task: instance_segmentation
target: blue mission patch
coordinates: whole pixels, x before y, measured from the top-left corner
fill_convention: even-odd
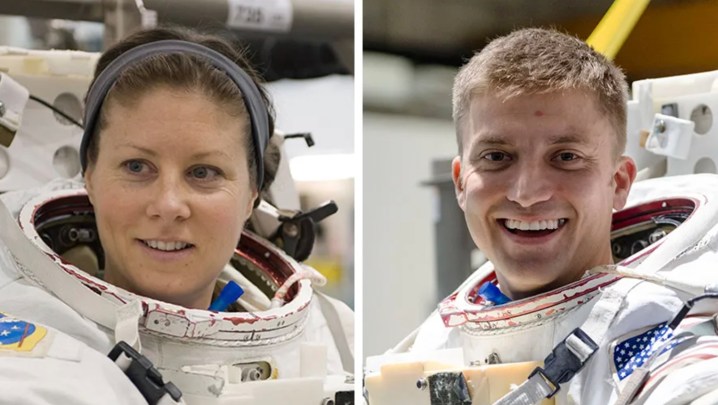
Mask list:
[[[0,350],[5,349],[16,351],[31,351],[39,341],[46,335],[47,331],[44,327],[38,326],[32,323],[15,319],[0,313]]]

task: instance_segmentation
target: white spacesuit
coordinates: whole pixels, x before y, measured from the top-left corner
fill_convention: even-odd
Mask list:
[[[189,309],[136,295],[104,282],[71,264],[51,249],[48,243],[60,243],[70,235],[61,226],[71,224],[70,238],[81,239],[91,228],[83,227],[82,217],[92,208],[78,182],[56,181],[37,191],[4,194],[2,200],[14,217],[2,206],[0,212],[3,243],[0,248],[0,377],[1,403],[116,403],[121,404],[154,403],[222,404],[279,403],[320,404],[327,398],[343,404],[336,397],[353,398],[350,372],[353,314],[344,304],[312,291],[310,280],[305,277],[292,277],[298,282],[286,293],[286,304],[272,309],[269,298],[262,290],[276,290],[294,274],[312,274],[270,244],[250,234],[243,235],[236,261],[244,271],[240,272],[228,266],[219,280],[236,280],[246,291],[239,303],[252,312],[217,312]],[[115,363],[106,356],[119,340],[127,342],[150,360],[166,382],[171,381],[182,393],[181,399],[176,396],[176,388],[164,385],[137,360],[134,367],[121,358]],[[142,393],[133,385],[132,366],[153,389]],[[73,224],[71,216],[80,217]]]
[[[99,54],[65,51],[31,51],[0,47],[0,79],[0,98],[5,114],[0,114],[0,191],[25,189],[41,184],[47,185],[27,191],[13,191],[0,195],[0,314],[0,404],[138,404],[142,403],[233,404],[345,404],[353,402],[353,313],[346,305],[312,290],[312,282],[322,282],[322,276],[294,260],[276,246],[246,231],[235,255],[219,277],[218,288],[233,280],[245,290],[237,302],[244,310],[223,312],[190,309],[140,296],[104,282],[99,273],[103,259],[92,210],[79,177],[80,166],[78,150],[82,134],[75,125],[67,125],[40,103],[27,103],[29,94],[47,100],[73,99],[79,107]],[[273,186],[268,194],[286,217],[296,213],[299,203],[286,161],[282,160]],[[277,209],[262,203],[250,220],[256,232],[268,238],[278,228]],[[297,241],[305,258],[312,243]],[[47,181],[60,175],[65,179]]]
[[[578,281],[550,292],[501,305],[489,304],[477,291],[486,282],[496,283],[492,263],[487,263],[466,280],[416,331],[387,354],[368,359],[365,380],[369,405],[394,404],[491,404],[525,381],[535,367],[548,367],[540,363],[553,351],[559,357],[561,343],[579,326],[596,342],[597,351],[569,348],[585,367],[571,379],[536,378],[553,390],[556,383],[568,380],[553,398],[540,403],[595,405],[619,404],[718,404],[718,341],[715,315],[718,311],[718,300],[707,298],[695,303],[687,317],[677,316],[687,300],[708,292],[716,292],[718,247],[718,175],[694,175],[647,180],[634,184],[626,209],[614,214],[611,246],[618,265],[594,269]],[[514,396],[501,404],[535,403],[522,398],[514,391]],[[447,383],[456,389],[446,390]]]

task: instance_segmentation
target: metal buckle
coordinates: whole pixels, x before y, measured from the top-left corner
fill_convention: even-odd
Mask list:
[[[535,374],[539,374],[542,378],[552,386],[553,390],[546,398],[550,398],[556,394],[560,388],[560,384],[570,381],[576,373],[580,371],[598,349],[598,345],[584,332],[580,328],[576,328],[559,344],[553,349],[551,354],[544,359],[544,368],[538,367],[532,371],[529,378],[533,377]],[[590,349],[590,353],[586,353],[586,356],[582,360],[569,346],[566,341],[573,336],[577,338]]]
[[[547,396],[546,398],[551,398],[560,390],[560,386],[554,382],[551,378],[548,377],[544,369],[540,367],[538,367],[532,371],[528,378],[531,379],[534,375],[538,374],[547,384],[552,390]]]
[[[123,352],[131,361],[130,365],[124,372],[150,405],[156,405],[164,395],[168,394],[175,402],[179,402],[182,395],[181,391],[171,382],[163,382],[161,373],[156,369],[148,358],[138,352],[124,341],[119,341],[113,348],[107,356],[115,362]]]

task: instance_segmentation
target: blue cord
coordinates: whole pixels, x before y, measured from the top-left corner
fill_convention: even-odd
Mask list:
[[[244,293],[244,291],[237,283],[233,281],[229,281],[221,291],[217,297],[211,304],[208,310],[213,311],[224,311]]]
[[[482,284],[479,289],[479,294],[483,299],[496,305],[501,305],[510,302],[511,300],[510,298],[502,293],[496,285],[489,281]]]

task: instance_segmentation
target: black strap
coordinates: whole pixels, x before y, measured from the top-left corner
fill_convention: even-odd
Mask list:
[[[171,382],[163,382],[162,376],[158,370],[154,367],[151,361],[137,351],[124,341],[120,341],[113,348],[108,355],[110,359],[116,362],[119,356],[124,353],[131,361],[130,365],[124,372],[150,405],[155,405],[166,395],[170,395],[175,402],[179,402],[182,395],[181,391]]]
[[[530,374],[529,378],[538,373],[545,380],[552,385],[553,390],[546,398],[550,398],[556,394],[560,387],[558,386],[571,380],[577,372],[579,372],[597,350],[598,346],[586,333],[577,327],[571,334],[553,349],[551,354],[544,359],[544,368],[538,367]],[[576,350],[571,347],[571,343],[567,343],[572,337],[576,338],[588,348],[589,352],[582,355],[576,353]]]

